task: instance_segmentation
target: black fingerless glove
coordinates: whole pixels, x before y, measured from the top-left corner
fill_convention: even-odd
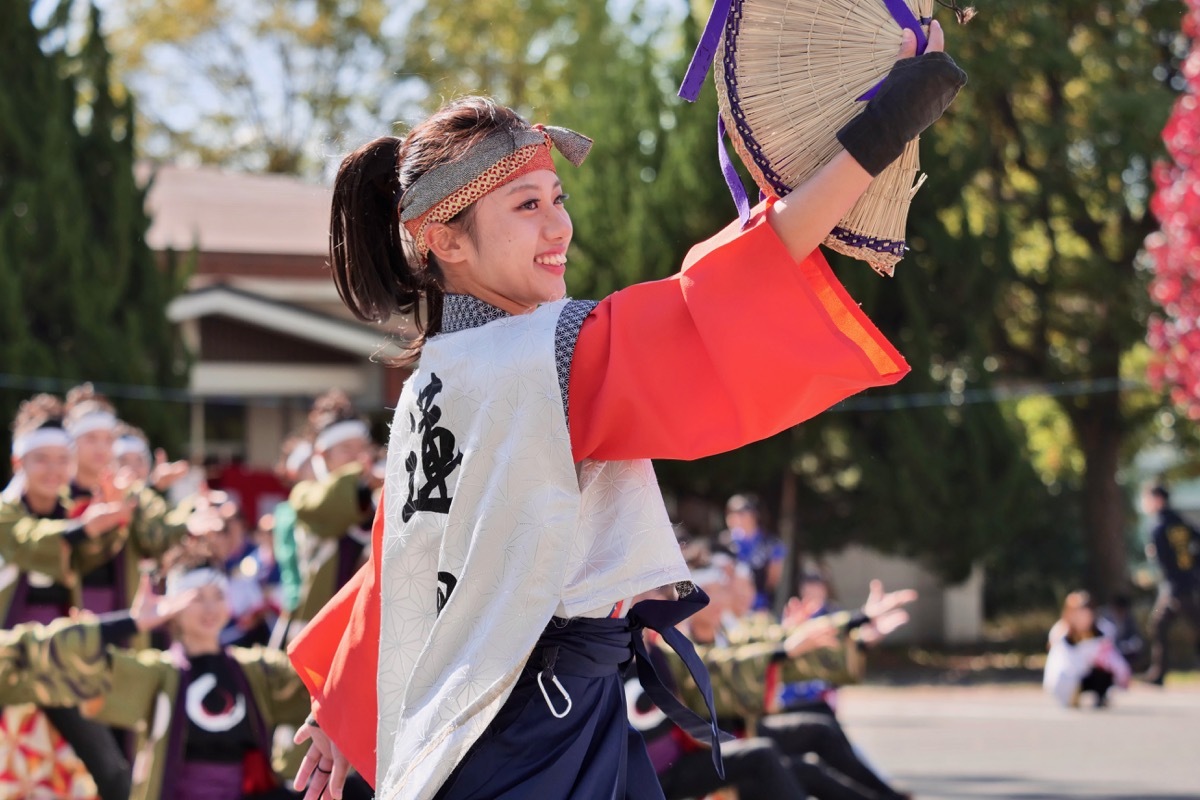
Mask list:
[[[838,131],[837,138],[848,153],[872,176],[877,176],[902,154],[906,145],[939,118],[966,82],[966,75],[945,52],[930,52],[922,55],[899,60],[883,81],[863,111]]]

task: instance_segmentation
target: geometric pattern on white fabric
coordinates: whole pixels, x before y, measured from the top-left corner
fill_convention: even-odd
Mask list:
[[[498,318],[484,325],[431,337],[401,394],[392,426],[385,483],[386,506],[381,563],[381,612],[378,672],[377,789],[380,800],[431,798],[505,702],[533,646],[552,616],[580,616],[606,612],[614,603],[647,590],[687,579],[687,572],[649,462],[573,462],[555,356],[556,330],[567,301],[558,301],[526,315]],[[439,485],[420,493],[450,465],[444,488],[453,499],[445,510],[404,510],[410,491],[429,508],[442,496]],[[455,583],[438,613],[439,574]]]
[[[559,316],[555,331],[555,358],[560,388],[569,429],[569,391],[570,369],[578,337],[583,323],[599,303],[591,300],[569,300]],[[508,316],[508,313],[470,295],[460,294],[448,294],[444,296],[441,332],[450,333],[477,327]]]
[[[569,396],[570,370],[573,359],[577,341],[582,325],[586,319],[598,305],[597,301],[572,300],[567,303],[559,317],[555,333],[555,357],[557,373],[569,430]]]
[[[471,295],[450,293],[443,296],[441,333],[450,333],[477,327],[510,315],[506,312]]]

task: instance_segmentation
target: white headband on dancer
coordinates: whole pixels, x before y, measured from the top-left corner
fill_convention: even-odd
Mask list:
[[[221,589],[223,594],[228,595],[229,587],[228,578],[222,573],[210,567],[205,567],[197,569],[184,571],[178,570],[169,573],[166,580],[166,597],[175,596],[193,589],[197,589],[207,586],[214,585]]]
[[[97,411],[86,414],[76,420],[67,422],[66,427],[72,436],[76,438],[91,432],[103,430],[114,431],[118,426],[119,422],[114,414],[104,411]]]
[[[313,453],[313,445],[306,441],[303,441],[297,444],[286,460],[285,464],[285,468],[288,473],[293,474],[302,469],[309,461],[312,457]]]
[[[127,455],[137,454],[149,460],[151,455],[149,447],[147,443],[138,437],[134,436],[122,436],[117,439],[113,447],[113,458],[120,458]]]
[[[18,458],[22,458],[32,451],[43,448],[52,447],[71,448],[73,444],[72,436],[63,428],[51,426],[36,429],[28,433],[20,435],[14,438],[12,444],[12,455]]]
[[[693,570],[691,574],[691,582],[700,587],[717,585],[726,583],[727,577],[725,573],[718,568],[708,567]]]
[[[326,428],[318,434],[315,440],[314,447],[317,452],[324,452],[337,445],[354,438],[370,439],[369,427],[362,420],[353,419],[335,423]]]

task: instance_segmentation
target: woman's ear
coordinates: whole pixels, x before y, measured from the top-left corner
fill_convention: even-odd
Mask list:
[[[425,229],[425,239],[430,251],[436,258],[438,263],[444,267],[461,263],[469,257],[470,239],[468,235],[458,227],[440,223],[430,223]]]

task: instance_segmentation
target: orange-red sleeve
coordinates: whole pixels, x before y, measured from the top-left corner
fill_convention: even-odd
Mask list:
[[[374,786],[376,761],[377,673],[381,602],[379,590],[379,562],[376,556],[381,553],[384,524],[384,501],[381,497],[373,525],[371,558],[342,589],[305,627],[288,649],[291,662],[310,693],[317,722],[362,776]]]
[[[692,459],[723,452],[760,440],[804,421],[865,388],[895,383],[910,370],[906,363],[843,288],[818,250],[797,264],[766,220],[765,207],[743,232],[736,223],[691,250],[680,273],[668,279],[636,285],[615,293],[600,303],[582,324],[571,366],[568,399],[571,441],[575,459],[624,460],[639,458]]]

